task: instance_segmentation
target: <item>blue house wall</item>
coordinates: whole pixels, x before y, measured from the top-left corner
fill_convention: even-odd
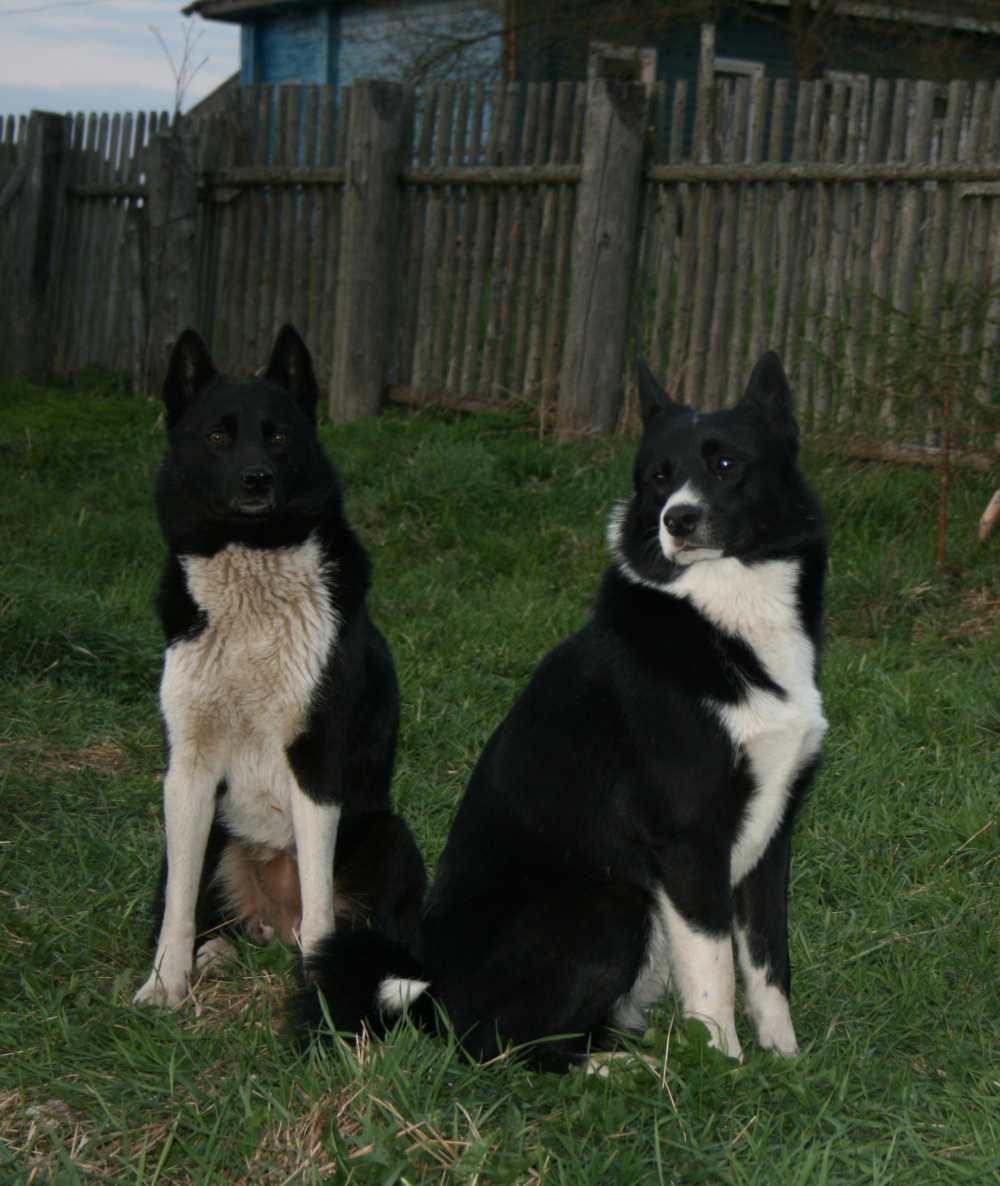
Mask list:
[[[500,76],[503,53],[498,31],[505,7],[496,0],[409,0],[360,3],[331,0],[302,0],[300,5],[247,4],[239,16],[214,18],[240,20],[242,31],[241,81],[245,84],[295,82],[348,85],[357,77],[372,76],[418,82],[444,78],[488,80]],[[628,45],[637,41],[658,51],[657,74],[660,79],[697,79],[698,23],[672,21],[659,29],[610,25],[593,34],[560,23],[558,0],[517,0],[519,24],[515,32],[517,77],[527,81],[587,78],[590,35]],[[829,39],[827,66],[840,71],[874,73],[885,76],[938,77],[933,64],[947,59],[954,69],[948,77],[992,78],[1000,67],[1000,37],[984,28],[979,34],[952,28],[912,46],[901,41],[895,56],[886,56],[886,35],[869,25],[853,24]],[[768,78],[795,78],[790,34],[769,16],[771,10],[762,5],[757,16],[748,8],[740,15],[722,5],[716,25],[716,54],[761,63]],[[449,38],[463,49],[459,56],[438,52]]]
[[[292,82],[323,84],[335,84],[338,49],[339,13],[333,8],[320,7],[262,17],[241,26],[241,84],[246,85]]]
[[[379,77],[405,81],[415,78],[489,80],[498,76],[501,68],[502,52],[497,6],[470,0],[414,0],[410,3],[394,4],[390,7],[364,4],[344,5],[340,18],[339,77],[341,85],[350,85],[357,77]],[[453,55],[439,53],[443,42],[450,37],[456,44],[464,42],[461,54]]]
[[[716,55],[760,62],[769,78],[794,78],[795,72],[788,36],[775,26],[731,15],[724,15],[716,24]],[[519,41],[518,77],[531,82],[555,79],[586,80],[589,66],[589,46],[585,38],[568,34],[533,33],[527,28]],[[661,29],[638,34],[633,29],[608,27],[605,35],[607,40],[655,49],[657,54],[657,79],[671,81],[686,80],[693,86],[697,80],[700,45],[700,26],[693,22],[675,22]]]
[[[242,85],[296,83],[348,86],[360,76],[407,80],[426,72],[427,77],[487,79],[499,73],[501,60],[500,35],[489,36],[499,25],[495,6],[470,0],[415,0],[390,5],[354,4],[328,4],[259,15],[241,25],[241,81]],[[457,42],[467,43],[461,55],[440,55],[434,51],[448,34]]]
[[[665,116],[660,130],[664,135],[671,126],[673,84],[680,80],[688,84],[683,153],[689,155],[692,145],[695,121],[694,95],[697,86],[700,54],[700,25],[693,21],[677,21],[665,27],[637,34],[633,29],[608,27],[604,37],[613,43],[630,44],[656,50],[656,80],[668,83]],[[724,60],[728,58],[760,65],[766,78],[795,78],[795,70],[787,35],[773,25],[729,15],[721,18],[715,26],[715,50],[718,72],[725,75]],[[518,77],[528,81],[544,81],[555,78],[582,81],[587,78],[590,65],[590,45],[584,37],[557,33],[548,35],[543,30],[534,38],[528,31],[521,39],[518,60]],[[786,119],[785,140],[790,142],[795,109],[790,105]]]
[[[499,28],[503,7],[495,0],[403,0],[399,2],[338,3],[334,0],[301,0],[301,5],[252,5],[242,18],[241,80],[245,85],[297,83],[349,86],[360,77],[377,77],[421,84],[446,78],[491,81],[502,76],[503,50]],[[556,0],[518,0],[520,24],[515,37],[516,75],[521,81],[585,80],[590,66],[590,34],[574,25],[559,25]],[[783,154],[790,152],[795,110],[796,65],[788,30],[746,8],[741,15],[724,9],[716,23],[715,48],[717,72],[724,75],[726,58],[760,67],[765,78],[792,80],[792,98],[786,109]],[[656,78],[669,83],[684,79],[691,94],[697,85],[701,31],[696,21],[674,21],[658,27],[603,26],[599,39],[626,45],[637,44],[656,50]],[[912,73],[914,63],[907,54],[896,54],[894,71],[884,63],[885,39],[869,26],[853,25],[827,44],[827,67],[844,72]],[[690,151],[696,108],[690,98],[687,105],[684,153]],[[973,42],[982,47],[983,39],[962,34],[971,55]],[[662,129],[670,127],[670,87]],[[1000,38],[993,37],[995,53],[1000,56]],[[462,48],[460,53],[447,52],[449,44]],[[747,73],[737,65],[730,73]]]
[[[781,30],[762,22],[726,15],[716,24],[716,56],[721,57],[732,57],[759,62],[763,65],[766,77],[791,79],[797,77],[789,38]]]

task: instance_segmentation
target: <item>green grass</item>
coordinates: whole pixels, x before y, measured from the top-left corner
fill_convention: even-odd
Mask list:
[[[824,766],[800,826],[793,876],[794,1012],[804,1054],[789,1063],[749,1049],[742,1067],[714,1055],[664,1007],[644,1043],[661,1068],[624,1070],[609,1079],[532,1074],[511,1059],[470,1067],[449,1043],[401,1029],[388,1044],[294,1053],[280,1032],[294,962],[288,951],[244,949],[231,976],[198,986],[198,1008],[167,1015],[128,1005],[148,966],[148,900],[161,845],[157,687],[161,643],[150,603],[162,554],[148,495],[161,444],[156,405],[95,387],[69,392],[10,385],[0,391],[2,583],[0,587],[0,1181],[7,1183],[448,1183],[631,1186],[638,1183],[878,1184],[989,1183],[1000,1173],[1000,1018],[996,996],[1000,675],[997,656],[999,540],[977,546],[973,528],[995,482],[963,472],[956,478],[947,575],[933,568],[936,479],[931,472],[843,462],[817,446],[805,458],[825,503],[833,534],[824,690],[831,725]],[[629,488],[630,439],[564,446],[540,440],[530,421],[489,415],[463,420],[390,417],[325,433],[345,477],[350,515],[376,560],[372,607],[395,652],[405,702],[396,796],[432,863],[478,751],[543,652],[585,617],[602,564],[606,509]]]

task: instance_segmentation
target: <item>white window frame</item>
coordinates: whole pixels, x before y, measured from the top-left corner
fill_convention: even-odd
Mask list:
[[[713,73],[715,77],[724,76],[732,76],[745,77],[751,80],[762,79],[765,75],[765,68],[764,63],[760,61],[722,56],[714,56]],[[756,110],[756,97],[751,89],[747,112],[746,141],[749,146]]]
[[[764,77],[765,71],[764,63],[760,61],[722,56],[714,56],[714,74],[745,76],[754,79]]]
[[[869,83],[871,79],[871,75],[866,72],[860,71],[850,71],[838,69],[826,69],[824,72],[824,77],[827,81],[834,82],[841,82],[850,84],[863,83]]]

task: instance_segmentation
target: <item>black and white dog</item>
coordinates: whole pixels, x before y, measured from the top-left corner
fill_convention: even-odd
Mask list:
[[[611,558],[590,623],[547,655],[507,717],[489,740],[457,812],[422,922],[419,949],[414,955],[375,931],[333,936],[305,961],[338,1029],[383,1031],[404,1010],[429,1027],[442,1006],[470,1056],[487,1059],[508,1044],[537,1043],[530,1053],[543,1065],[566,1066],[612,1040],[614,1030],[641,1028],[645,1009],[671,987],[685,1016],[704,1020],[714,1045],[734,1058],[742,1054],[734,1017],[736,963],[743,975],[746,1005],[759,1044],[790,1056],[798,1050],[790,1013],[787,905],[791,838],[795,815],[815,770],[825,727],[817,681],[825,546],[820,507],[797,467],[797,432],[785,373],[771,352],[758,361],[741,402],[732,409],[702,415],[672,402],[642,366],[640,390],[644,430],[634,468],[634,493],[613,512],[608,533]],[[307,1033],[322,1024],[316,987],[306,986],[297,1000],[298,1022]]]
[[[134,1000],[177,1007],[187,993],[197,945],[199,967],[227,952],[219,929],[241,922],[255,939],[297,941],[306,957],[331,930],[372,924],[401,941],[417,921],[425,880],[422,860],[405,822],[391,811],[390,790],[399,715],[398,689],[390,651],[365,609],[370,561],[344,516],[338,478],[316,436],[317,389],[309,354],[293,327],[280,331],[265,376],[235,383],[219,374],[198,334],[187,329],[172,352],[164,389],[169,448],[156,487],[156,510],[169,551],[157,601],[167,643],[160,698],[169,752],[164,794],[167,848],[155,901],[159,937],[151,973]]]

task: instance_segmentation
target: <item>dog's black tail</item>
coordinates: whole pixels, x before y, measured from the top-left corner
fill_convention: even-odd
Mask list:
[[[290,1006],[292,1026],[297,1037],[304,1041],[329,1025],[338,1033],[357,1034],[364,1026],[374,1037],[382,1036],[405,1012],[420,1028],[433,1029],[436,1016],[434,1003],[427,994],[429,982],[419,962],[403,945],[373,930],[355,930],[331,934],[303,964],[304,983],[292,999]]]

